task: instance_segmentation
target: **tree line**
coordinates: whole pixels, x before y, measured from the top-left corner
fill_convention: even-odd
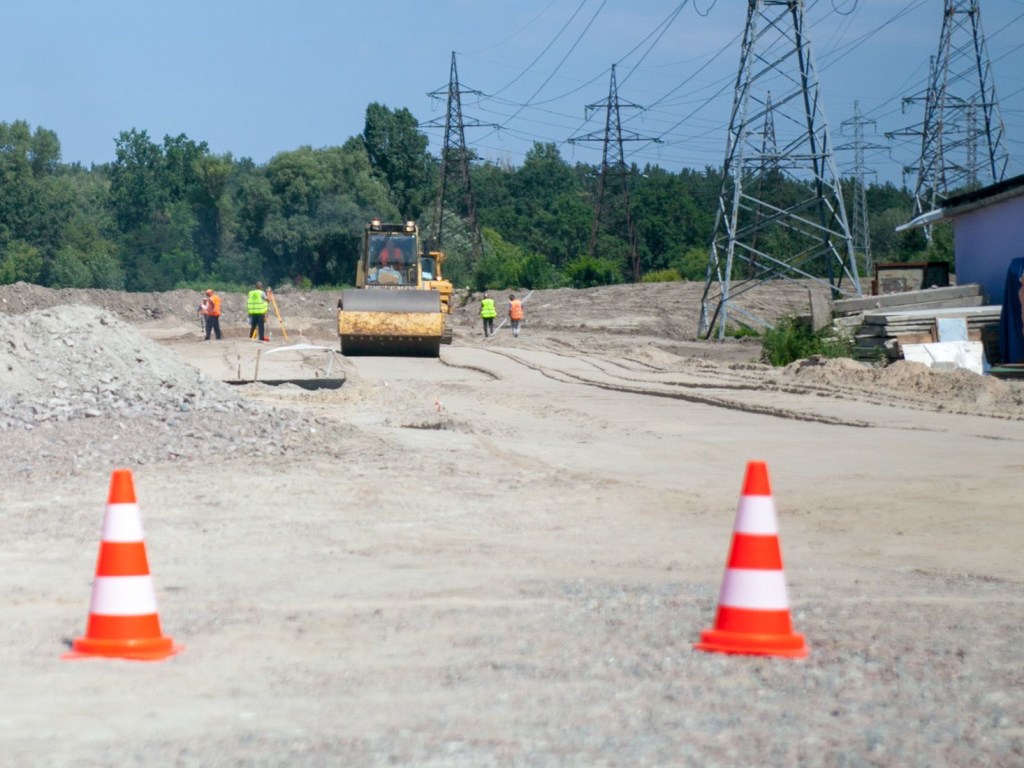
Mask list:
[[[59,138],[53,131],[20,121],[0,125],[0,283],[24,281],[45,286],[155,291],[212,284],[243,287],[258,279],[273,285],[289,282],[304,287],[351,284],[365,223],[371,218],[418,221],[424,233],[432,230],[440,166],[411,111],[372,103],[366,110],[363,133],[338,146],[282,151],[264,164],[211,152],[207,144],[182,134],[157,140],[135,127],[117,136],[113,161],[87,168],[62,162]],[[590,248],[601,167],[565,160],[554,144],[535,143],[519,167],[469,156],[469,181],[484,243],[483,258],[475,259],[465,228],[468,197],[458,183],[446,186],[444,221],[448,274],[459,286],[528,288],[609,284],[634,279],[622,195],[608,183],[593,257]],[[720,183],[720,169],[670,171],[651,165],[631,168],[628,185],[640,272],[644,280],[704,279]],[[875,261],[952,260],[949,234],[939,229],[930,244],[916,231],[896,235],[893,228],[909,218],[912,200],[909,191],[886,183],[867,188],[872,251]],[[853,186],[843,181],[847,201]]]

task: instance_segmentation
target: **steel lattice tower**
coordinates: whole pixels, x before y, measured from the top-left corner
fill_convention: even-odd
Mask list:
[[[980,16],[980,0],[944,0],[943,19],[937,56],[930,60],[929,83],[924,93],[903,98],[904,106],[924,101],[924,116],[922,122],[910,128],[886,134],[890,138],[900,135],[920,136],[920,152],[915,165],[904,167],[904,173],[916,177],[914,192],[914,216],[935,209],[954,191],[1002,181],[1008,162],[1008,153],[1004,146],[1004,127],[995,90],[995,85]],[[983,150],[983,157],[979,158],[979,149]]]
[[[625,108],[644,109],[639,105],[619,100],[615,64],[611,68],[609,94],[606,102],[586,105],[585,110],[588,115],[595,110],[603,107],[606,111],[605,128],[603,134],[591,133],[567,139],[570,144],[592,141],[603,142],[602,164],[589,248],[589,254],[593,259],[597,254],[598,236],[604,207],[607,179],[610,172],[616,175],[620,181],[624,207],[629,251],[628,256],[634,282],[640,282],[641,269],[629,196],[629,183],[630,169],[625,160],[623,141],[651,141],[660,143],[659,139],[644,138],[632,131],[623,132],[620,109]],[[610,171],[609,150],[613,140],[615,147],[615,160]]]
[[[743,307],[743,295],[770,279],[809,279],[829,286],[833,294],[861,295],[861,287],[827,125],[821,106],[818,81],[805,28],[803,0],[748,0],[748,11],[731,114],[722,179],[702,301],[699,333],[709,338],[717,327],[719,338],[724,337],[730,311],[764,326],[770,325]],[[770,168],[778,177],[779,184],[760,184],[760,175]],[[774,148],[760,127],[772,125]]]
[[[457,166],[458,178],[462,185],[465,223],[468,229],[473,259],[478,262],[483,252],[482,240],[472,190],[469,168],[469,156],[465,139],[465,127],[485,127],[500,128],[497,124],[484,123],[464,117],[461,104],[461,94],[483,95],[478,91],[462,87],[459,81],[454,50],[451,55],[450,79],[447,88],[428,93],[431,98],[440,98],[443,94],[446,99],[446,110],[439,182],[435,205],[430,239],[435,247],[441,247],[443,242],[444,216],[446,198],[453,174],[453,166]],[[424,124],[424,127],[441,127],[439,121],[435,120]]]
[[[766,95],[764,124],[761,134],[761,162],[757,177],[757,189],[755,195],[758,199],[763,199],[767,196],[777,197],[781,180],[778,149],[776,140],[771,95],[770,91]],[[764,212],[759,210],[756,215],[754,232],[752,236],[751,248],[756,251],[758,235],[760,230],[758,225],[764,220]],[[748,262],[745,277],[752,277],[757,273],[755,264]]]
[[[847,166],[853,176],[854,189],[852,205],[852,236],[855,252],[862,254],[866,271],[870,274],[873,270],[873,261],[871,253],[870,234],[866,196],[867,177],[875,175],[875,171],[865,165],[865,150],[883,150],[888,148],[881,145],[865,142],[864,133],[865,126],[875,126],[875,121],[864,117],[860,111],[859,100],[854,100],[854,116],[841,123],[841,132],[847,128],[851,128],[853,133],[853,141],[836,147],[836,151],[852,150],[854,154],[853,166]]]

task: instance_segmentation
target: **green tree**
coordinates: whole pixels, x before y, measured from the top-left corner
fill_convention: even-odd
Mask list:
[[[482,233],[486,243],[485,254],[474,270],[473,280],[476,290],[515,288],[545,288],[557,286],[560,278],[553,266],[542,255],[528,253],[521,248],[505,241],[497,231],[485,227]]]
[[[564,272],[567,279],[574,288],[586,288],[621,283],[623,271],[621,263],[605,258],[594,258],[587,255],[581,255],[566,265]]]
[[[515,221],[510,231],[504,232],[505,237],[528,251],[545,255],[556,267],[560,267],[585,250],[589,240],[592,218],[592,208],[577,172],[562,159],[555,144],[535,143],[527,153],[524,163],[515,173],[508,190],[515,201]]]
[[[386,185],[375,178],[361,142],[349,140],[344,146],[317,150],[307,147],[276,155],[265,168],[266,187],[253,183],[247,190],[255,196],[251,205],[244,203],[240,209],[240,228],[248,233],[250,246],[260,253],[266,278],[275,281],[285,278],[308,280],[316,284],[329,284],[353,280],[363,226],[374,216],[395,220],[401,219],[399,213],[389,199]]]
[[[192,192],[196,222],[194,237],[196,247],[203,261],[204,271],[211,272],[225,250],[230,244],[233,215],[231,200],[227,192],[235,168],[230,155],[218,157],[206,154],[193,159],[194,178]]]
[[[429,138],[420,131],[418,122],[407,108],[391,110],[384,105],[374,102],[367,107],[362,138],[365,145],[371,167],[382,175],[388,185],[391,200],[401,216],[406,219],[418,220],[433,196],[433,180],[436,174],[434,162],[428,151]]]
[[[0,254],[0,284],[8,284],[20,281],[38,284],[42,275],[44,263],[39,249],[26,242],[18,240],[14,240],[7,243]]]
[[[145,129],[141,131],[134,129],[121,133],[115,143],[115,160],[109,168],[110,185],[110,199],[117,224],[122,232],[128,232],[151,223],[155,214],[163,208],[168,196],[162,183],[161,170],[163,159],[161,147],[151,141]]]

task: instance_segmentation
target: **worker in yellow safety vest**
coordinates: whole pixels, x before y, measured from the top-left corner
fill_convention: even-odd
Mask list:
[[[485,292],[481,301],[480,316],[483,322],[484,336],[488,337],[494,334],[493,322],[496,315],[496,310],[494,300]]]
[[[265,334],[265,319],[268,309],[268,299],[261,282],[257,281],[254,288],[249,291],[247,299],[247,309],[250,321],[250,337],[260,341],[270,341]]]

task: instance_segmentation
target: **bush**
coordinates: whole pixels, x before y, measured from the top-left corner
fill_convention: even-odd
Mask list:
[[[581,255],[566,265],[564,272],[571,286],[580,289],[606,285],[617,284],[621,282],[621,272],[618,264],[608,259],[602,258],[592,258],[588,255]]]
[[[511,286],[529,289],[559,287],[561,281],[556,269],[543,255],[526,251],[518,246],[504,241],[498,233],[486,228],[483,233],[486,245],[484,255],[476,265],[472,275],[472,282],[476,290],[500,290]],[[453,279],[454,271],[448,274],[446,261],[446,275],[455,284],[461,284],[465,281]]]
[[[760,336],[759,331],[746,325],[736,326],[727,326],[724,334],[726,337],[738,339],[748,337],[756,337]]]
[[[784,366],[794,361],[817,355],[830,358],[849,357],[852,347],[852,341],[835,337],[828,328],[813,334],[808,325],[788,316],[779,321],[775,327],[765,332],[762,347],[762,356],[765,361],[774,366]]]
[[[642,283],[677,282],[683,279],[679,272],[674,268],[667,268],[648,272],[642,276]]]

